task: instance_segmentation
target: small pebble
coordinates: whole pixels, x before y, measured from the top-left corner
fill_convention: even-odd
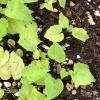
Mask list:
[[[99,93],[97,91],[93,91],[93,95],[97,95]]]
[[[85,92],[85,96],[90,97],[92,96],[92,93],[90,92]]]
[[[72,85],[68,83],[66,84],[66,88],[69,92],[70,91],[74,88],[73,85]]]
[[[94,13],[94,15],[100,17],[100,11],[98,10],[97,9]]]
[[[96,100],[100,100],[100,97],[99,97],[97,98],[96,99]]]
[[[16,82],[13,82],[12,85],[13,86],[15,87],[17,84]]]
[[[66,48],[70,46],[69,44],[65,43],[64,46]]]
[[[74,19],[73,21],[72,19],[72,23],[70,24],[75,25],[76,24]]]
[[[17,84],[19,88],[21,85],[21,83],[19,82]]]
[[[65,65],[68,63],[66,61],[62,63]]]
[[[71,1],[70,2],[69,4],[71,8],[72,7],[75,6],[75,3]]]
[[[100,5],[98,7],[100,10]]]
[[[93,87],[93,84],[91,84],[90,87]]]
[[[74,63],[73,60],[70,59],[67,64],[70,65],[72,65]]]
[[[90,25],[95,25],[96,24],[93,19],[92,14],[91,16],[90,12],[86,12],[86,13],[88,17],[88,21]]]
[[[91,0],[88,0],[86,1],[91,2]]]
[[[77,55],[77,59],[80,59],[81,58],[80,55]]]
[[[41,32],[42,30],[42,28],[38,28],[38,31]]]
[[[14,95],[18,97],[19,97],[19,92],[16,92]]]
[[[72,95],[76,95],[77,91],[76,90],[72,90]]]
[[[50,48],[46,45],[42,45],[43,48],[47,50]]]
[[[68,61],[70,59],[67,58],[64,60]]]
[[[7,88],[11,87],[11,83],[9,82],[4,82],[4,86]]]

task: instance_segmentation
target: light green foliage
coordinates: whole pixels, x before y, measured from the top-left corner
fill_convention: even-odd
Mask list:
[[[88,65],[81,63],[77,63],[75,64],[74,65],[74,71],[70,71],[71,76],[73,83],[74,81],[75,87],[77,87],[81,85],[87,85],[92,84],[90,83],[95,81],[95,80],[89,69]]]
[[[24,69],[24,64],[21,58],[14,52],[9,53],[8,51],[4,51],[1,46],[0,48],[0,61],[1,59],[0,68],[0,78],[4,80],[7,80],[11,77],[13,77],[13,79],[17,80],[21,78],[23,67]]]
[[[44,92],[47,96],[48,100],[51,100],[59,95],[62,91],[64,87],[62,81],[60,79],[56,79],[52,78],[50,75],[46,78],[45,85],[45,91]]]
[[[7,3],[7,7],[2,10],[2,13],[8,17],[18,20],[26,21],[27,22],[31,22],[33,18],[32,17],[31,15],[32,11],[30,11],[26,5],[20,0],[12,0]]]
[[[19,35],[20,38],[18,42],[22,47],[29,51],[34,51],[37,46],[40,42],[39,38],[38,40],[37,29],[38,31],[36,23],[34,21],[32,24],[28,24],[27,27],[26,27],[23,29],[21,31]]]
[[[35,59],[39,59],[40,55],[40,50],[39,50],[36,48],[33,53],[34,60]]]
[[[48,50],[48,56],[52,59],[56,60],[58,62],[63,62],[65,59],[65,53],[63,48],[57,43],[53,43],[52,45]]]
[[[48,60],[43,60],[39,61],[41,60],[36,61],[34,60],[28,67],[24,68],[22,76],[23,77],[21,81],[24,85],[25,84],[35,83],[47,74],[48,71],[49,73],[49,64]],[[39,82],[38,81],[38,83],[39,83]]]
[[[44,95],[38,91],[37,90],[36,88],[31,85],[22,85],[21,89],[19,90],[20,98],[19,96],[18,100],[46,100],[48,99],[44,96],[46,95]]]
[[[88,33],[87,35],[87,31],[82,28],[78,28],[76,27],[72,29],[72,33],[73,37],[74,37],[84,42],[89,38]]]
[[[2,40],[2,39],[7,33],[8,22],[5,18],[1,18],[0,21],[0,40]]]
[[[53,4],[55,0],[45,0],[45,4],[44,2],[40,7],[41,9],[45,8],[51,11],[54,11]]]
[[[61,7],[64,8],[65,8],[66,2],[68,0],[58,0]]]
[[[2,89],[0,89],[0,100],[2,98],[4,94],[4,90]]]
[[[11,77],[15,80],[21,80],[22,86],[19,91],[20,95],[18,99],[19,100],[51,100],[58,96],[63,90],[64,86],[61,80],[69,75],[71,75],[72,80],[75,85],[75,87],[77,87],[81,85],[88,85],[95,81],[95,80],[88,67],[88,65],[82,63],[78,63],[74,64],[74,68],[73,72],[72,70],[67,72],[64,68],[62,68],[60,63],[64,62],[65,60],[65,53],[63,47],[58,44],[58,42],[61,42],[64,38],[63,29],[65,29],[69,32],[72,32],[72,36],[84,42],[89,38],[87,31],[82,28],[73,27],[72,25],[69,25],[69,21],[68,18],[61,13],[59,15],[59,20],[57,25],[52,25],[46,32],[44,36],[47,39],[53,43],[50,48],[49,48],[47,53],[43,52],[38,49],[41,47],[37,46],[41,43],[41,41],[38,37],[38,27],[34,20],[35,20],[31,15],[33,11],[32,11],[28,8],[26,3],[39,2],[38,0],[0,0],[0,4],[6,4],[6,8],[1,5],[0,9],[0,13],[3,14],[4,18],[2,17],[0,20],[0,40],[9,33],[10,34],[18,34],[19,38],[18,42],[20,46],[21,46],[28,51],[32,51],[33,53],[33,60],[30,64],[25,67],[25,66],[21,57],[23,57],[23,52],[20,48],[16,50],[15,45],[16,44],[14,40],[10,39],[7,42],[10,48],[12,46],[16,52],[11,51],[13,52],[10,53],[9,51],[5,50],[1,47],[0,48],[0,78],[3,80],[7,80],[11,78]],[[41,8],[45,8],[49,10],[54,12],[58,10],[53,8],[53,4],[58,1],[61,7],[65,9],[66,1],[68,0],[44,0],[44,2],[41,6]],[[60,74],[61,79],[57,79],[53,78],[51,74],[50,69],[49,60],[51,59],[52,59],[56,61],[55,66],[57,62],[57,74]],[[36,89],[39,85],[44,87],[43,94]],[[4,91],[0,88],[0,99],[4,95]],[[33,86],[34,83],[36,87]],[[3,42],[1,41],[2,46]]]
[[[69,26],[69,20],[65,15],[64,17],[63,13],[60,13],[59,16],[59,25],[63,28],[68,28]]]
[[[44,37],[48,39],[53,42],[61,42],[64,38],[64,34],[62,32],[62,28],[58,25],[54,25],[50,27],[47,31]]]
[[[2,47],[0,45],[0,68],[4,65],[5,65],[6,62],[7,64],[9,57],[9,52],[8,51],[4,51]]]
[[[25,3],[29,3],[36,2],[39,0],[21,0]]]
[[[13,34],[19,33],[24,29],[27,24],[28,23],[26,23],[22,21],[16,20],[11,18],[7,18],[8,22],[8,30],[7,28],[8,33]]]
[[[0,4],[7,4],[8,1],[11,1],[9,0],[0,0]]]
[[[61,68],[60,73],[60,75],[61,79],[62,79],[68,76],[69,73],[64,69],[66,68]]]

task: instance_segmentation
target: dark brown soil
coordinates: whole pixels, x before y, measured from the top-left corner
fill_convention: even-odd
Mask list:
[[[50,42],[43,37],[45,32],[48,28],[50,26],[56,24],[58,20],[58,16],[59,12],[62,12],[70,19],[71,23],[70,21],[71,25],[74,19],[75,23],[74,26],[81,27],[85,28],[87,30],[90,37],[91,38],[84,43],[74,38],[65,30],[64,31],[65,38],[63,42],[62,40],[62,45],[69,44],[70,46],[66,48],[66,52],[67,58],[73,60],[74,63],[80,61],[80,62],[88,64],[90,67],[90,69],[94,76],[96,80],[96,82],[89,86],[88,86],[84,89],[80,88],[76,89],[76,95],[74,95],[65,88],[64,90],[59,97],[58,97],[53,100],[100,100],[100,17],[95,16],[94,14],[94,10],[100,10],[100,8],[97,7],[100,6],[100,0],[91,0],[91,1],[88,6],[88,0],[72,0],[75,4],[75,6],[74,7],[70,7],[70,0],[68,2],[65,9],[61,9],[58,4],[54,5],[58,10],[58,12],[57,13],[53,13],[45,9],[40,10],[39,8],[39,4],[41,4],[43,0],[39,0],[41,1],[38,3],[30,4],[28,5],[30,9],[34,11],[33,17],[34,16],[37,22],[39,27],[43,29],[42,30],[39,34],[39,38],[42,40],[44,45],[50,46],[51,44],[51,42]],[[24,54],[23,59],[26,65],[31,62],[32,58],[32,56],[31,52],[26,52],[23,48]],[[91,14],[96,24],[94,25],[90,25],[88,21],[88,18],[86,13],[87,11]],[[4,100],[16,100],[16,97],[8,93]],[[66,80],[66,79],[63,80],[65,87],[67,83],[70,83],[70,77]],[[18,40],[18,36],[9,36],[3,39],[6,40],[9,38],[12,38],[17,37],[17,41]],[[22,48],[17,44],[16,43],[16,48],[13,48],[13,50],[17,48]],[[44,51],[45,51],[45,48],[44,50],[40,44],[38,47]],[[8,48],[10,47],[5,46],[5,49],[12,50]],[[30,59],[26,59],[28,55],[30,57]],[[79,57],[81,58],[77,58],[77,55],[81,56]],[[69,66],[67,67],[73,67],[71,66],[73,65]],[[5,45],[7,44],[4,41]],[[55,77],[57,76],[55,75],[54,75]],[[52,60],[51,63],[52,65]],[[57,73],[52,73],[55,74]],[[11,99],[8,99],[9,98]]]

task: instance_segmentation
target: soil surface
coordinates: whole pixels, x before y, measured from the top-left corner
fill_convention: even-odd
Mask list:
[[[68,0],[68,2],[65,9],[60,8],[58,4],[53,5],[58,9],[58,12],[56,13],[51,12],[45,9],[40,10],[39,7],[42,2],[43,4],[43,0],[40,0],[39,3],[28,4],[29,8],[34,11],[33,16],[35,17],[36,21],[37,22],[40,29],[39,37],[43,42],[43,43],[39,45],[39,48],[43,50],[44,52],[46,51],[42,46],[43,44],[49,46],[51,45],[51,42],[50,42],[43,37],[45,33],[46,30],[52,25],[57,24],[59,11],[60,12],[63,12],[70,20],[70,24],[71,24],[78,27],[82,27],[86,29],[87,30],[90,37],[91,38],[84,43],[72,37],[67,31],[68,30],[64,30],[65,39],[61,42],[61,45],[64,46],[65,51],[68,59],[69,64],[66,66],[66,64],[62,64],[65,68],[70,68],[72,69],[73,63],[77,62],[81,61],[80,62],[88,64],[90,69],[96,80],[96,82],[86,87],[82,86],[77,89],[73,88],[70,90],[68,89],[68,85],[69,87],[71,86],[71,82],[70,77],[66,79],[67,78],[63,79],[63,80],[65,87],[64,91],[56,98],[53,100],[100,100],[100,16],[95,15],[96,10],[99,10],[100,12],[100,0]],[[8,39],[9,38],[13,38],[17,42],[19,37],[16,35],[13,36],[11,35],[4,38],[3,43],[4,48],[10,50],[8,51],[16,50],[17,48],[21,48],[17,43],[15,47],[15,48],[10,48],[8,47],[6,42]],[[30,63],[32,60],[32,53],[26,51],[22,48],[24,52],[24,54],[23,59],[26,65]],[[17,99],[14,95],[10,94],[6,94],[3,100],[15,100]],[[51,69],[54,76],[54,77],[58,77],[56,72],[56,68],[55,70],[54,67]],[[54,61],[50,61],[51,65],[51,68],[54,64]],[[92,19],[89,23],[89,16],[93,17],[92,18]],[[19,86],[18,85],[15,87],[19,89]],[[13,82],[12,78],[9,82]],[[94,22],[91,24],[92,20]],[[2,80],[0,81],[1,83],[2,81]],[[16,82],[17,84],[19,83],[17,82]]]

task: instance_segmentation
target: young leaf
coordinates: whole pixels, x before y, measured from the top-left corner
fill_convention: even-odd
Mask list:
[[[57,43],[53,43],[52,45],[48,50],[48,55],[50,58],[55,60],[59,62],[63,62],[65,59],[65,54],[63,48]]]
[[[20,59],[20,55],[19,57],[15,52],[11,52],[10,57],[8,64],[10,68],[10,72],[12,77],[13,77],[13,79],[17,80],[21,78],[22,74],[22,70],[24,69],[24,64],[21,58]],[[17,60],[16,61],[16,59],[17,59]]]
[[[66,2],[68,0],[58,0],[61,7],[64,8],[65,8]]]
[[[40,42],[39,38],[38,40],[37,30],[36,23],[34,22],[31,24],[27,24],[30,26],[28,26],[21,31],[20,34],[20,38],[18,42],[22,47],[29,51],[34,51],[35,49],[36,47],[37,49],[37,46]]]
[[[53,4],[55,0],[45,0],[45,4],[44,2],[40,7],[41,9],[45,8],[51,11],[54,11]]]
[[[76,27],[72,29],[72,36],[84,42],[89,38],[89,37],[86,30],[82,29],[84,28],[78,28]]]
[[[68,76],[68,73],[63,67],[60,72],[60,75],[61,79],[62,79]]]
[[[17,20],[11,18],[7,18],[8,22],[8,26],[7,31],[8,33],[13,34],[19,33],[24,29],[27,24],[25,22]]]
[[[7,33],[8,22],[5,18],[1,18],[0,21],[0,40],[2,40],[2,39]]]
[[[74,81],[75,87],[77,87],[81,85],[87,85],[92,84],[90,83],[95,81],[95,80],[89,69],[88,65],[81,63],[77,63],[75,64],[74,65],[74,71],[72,71],[70,72],[73,83]]]
[[[62,28],[58,25],[54,25],[49,28],[44,36],[46,38],[53,42],[60,42],[64,39],[64,35],[65,34],[61,33],[62,32]]]
[[[68,28],[69,26],[69,19],[61,13],[59,15],[59,25],[63,28]]]
[[[31,22],[33,18],[32,17],[31,15],[32,11],[30,11],[26,5],[20,0],[12,0],[7,3],[7,7],[2,10],[2,13],[8,17],[18,20],[26,21],[27,22]],[[17,14],[17,15],[16,16],[16,14]]]
[[[21,89],[19,90],[20,98],[19,96],[18,100],[46,100],[48,99],[44,96],[46,95],[44,95],[38,91],[37,90],[36,88],[31,85],[22,85]]]
[[[50,76],[48,76],[45,81],[45,91],[44,91],[47,96],[48,99],[51,100],[59,95],[62,91],[64,87],[62,81],[59,79],[55,79]]]
[[[4,80],[8,80],[11,76],[12,77],[16,80],[20,79],[21,78],[21,74],[24,67],[24,64],[22,60],[17,54],[13,52],[9,53],[8,51],[4,51],[2,47],[0,47],[0,58],[2,62],[1,64],[0,62],[0,78]]]
[[[4,90],[2,89],[0,89],[0,100],[2,98],[4,94]]]
[[[49,73],[49,65],[47,60],[43,60],[39,61],[33,61],[28,67],[24,68],[22,77],[23,77],[21,81],[23,84],[29,84],[34,82],[35,83],[47,74],[48,71]]]

